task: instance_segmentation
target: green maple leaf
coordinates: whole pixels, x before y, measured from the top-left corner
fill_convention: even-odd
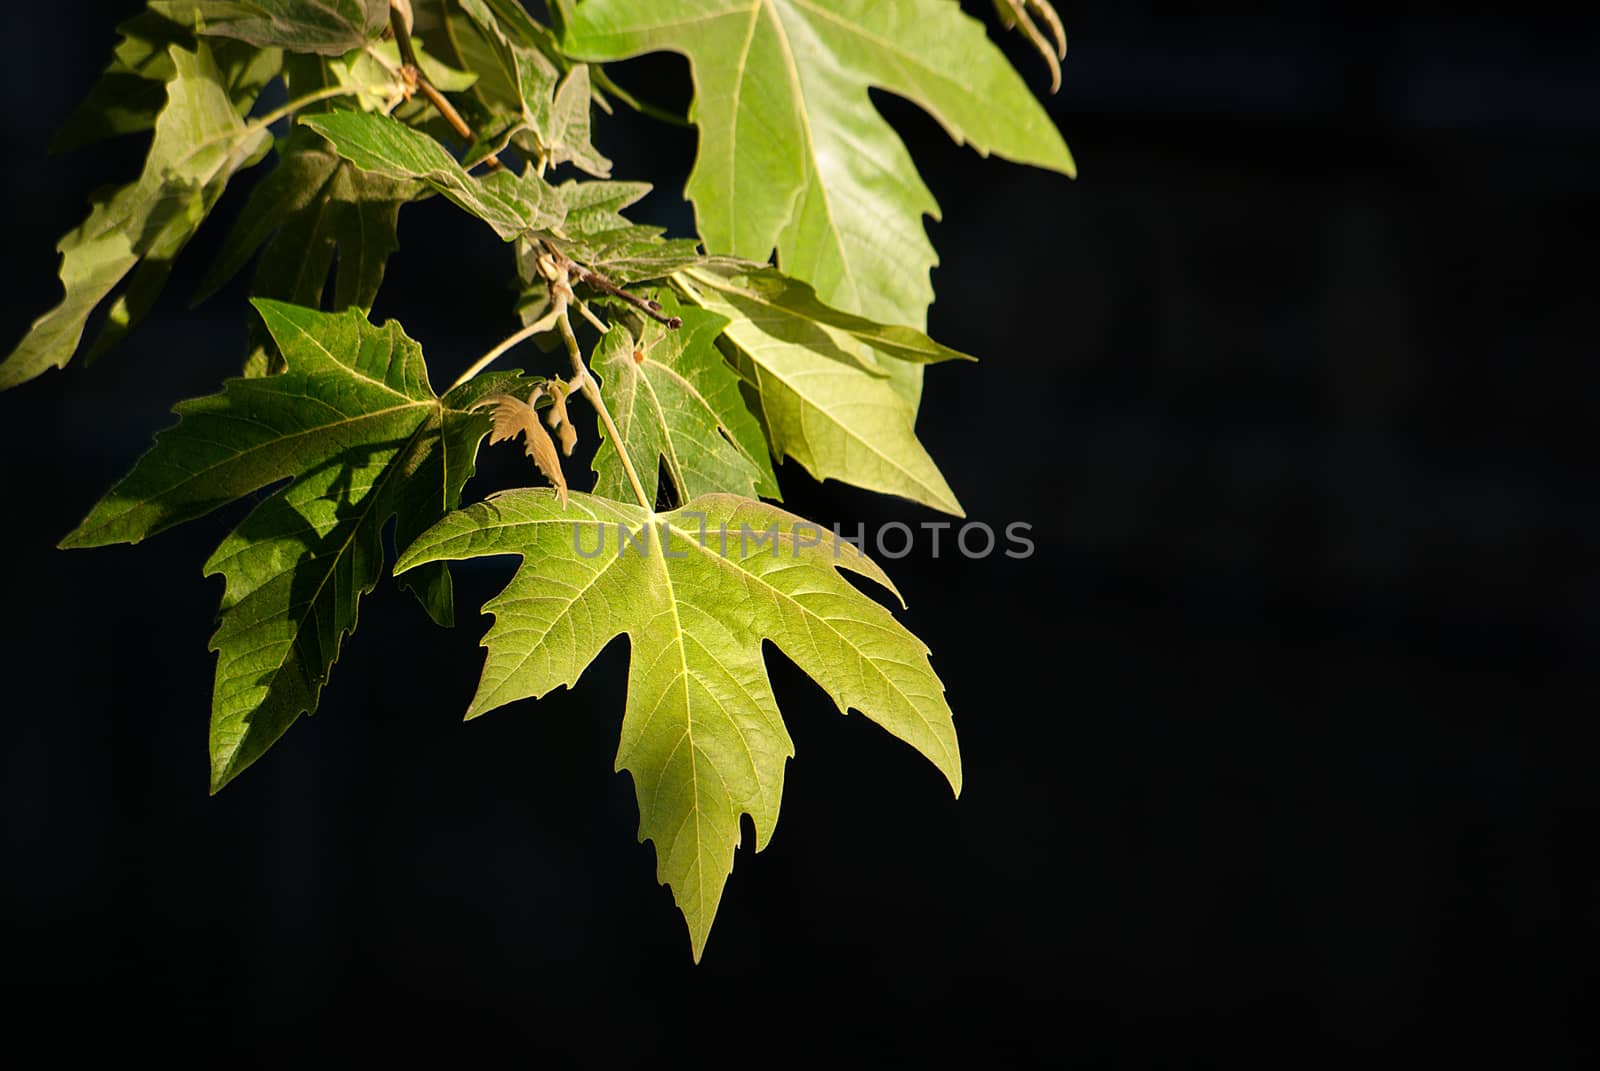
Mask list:
[[[810,288],[771,269],[724,268],[711,264],[673,276],[688,301],[728,319],[721,343],[757,396],[760,415],[775,457],[792,457],[818,480],[833,478],[874,491],[901,495],[948,513],[963,515],[960,504],[915,433],[916,405],[905,397],[894,367],[966,357],[908,327],[886,326],[824,306]]]
[[[658,457],[666,469],[680,502],[716,491],[777,498],[778,490],[763,432],[743,402],[739,378],[714,345],[727,321],[722,317],[694,308],[680,308],[669,292],[646,295],[660,300],[665,314],[679,316],[682,328],[668,332],[651,323],[639,341],[622,325],[615,323],[597,347],[591,362],[603,380],[609,406],[628,455],[635,461],[647,498],[655,502],[658,492]],[[616,450],[601,448],[595,456],[596,494],[621,500],[630,497],[630,487]]]
[[[1072,156],[1044,111],[978,22],[947,0],[586,0],[566,21],[565,47],[577,58],[606,62],[664,49],[687,56],[696,86],[691,117],[700,130],[700,151],[687,187],[707,249],[764,262],[775,248],[783,271],[810,283],[828,304],[886,323],[922,326],[933,295],[928,271],[937,261],[921,219],[939,211],[899,138],[870,104],[869,86],[887,90],[921,105],[956,139],[986,153],[1073,174]]]
[[[326,141],[308,130],[296,129],[281,147],[278,165],[253,190],[200,289],[203,296],[214,292],[243,267],[259,247],[261,254],[252,289],[253,295],[310,307],[321,307],[327,279],[337,260],[332,303],[335,312],[351,307],[370,309],[382,282],[388,257],[398,249],[397,225],[400,206],[422,193],[422,184],[361,171],[335,153]]]
[[[556,188],[566,209],[563,231],[576,238],[628,227],[631,222],[621,213],[649,193],[653,187],[649,183],[614,181],[581,181],[573,179],[562,183]]]
[[[765,324],[820,324],[861,344],[853,348],[870,368],[877,369],[883,366],[869,356],[874,349],[900,361],[921,364],[958,360],[971,361],[972,357],[932,340],[921,330],[890,323],[882,323],[834,307],[820,299],[813,286],[772,268],[722,259],[695,265],[686,276],[696,287],[715,290],[749,312],[750,318]],[[783,329],[773,327],[773,333],[782,333]]]
[[[619,283],[632,283],[665,278],[683,269],[704,264],[708,259],[700,253],[698,241],[688,239],[662,239],[658,227],[631,227],[626,230],[600,233],[568,254]]]
[[[38,320],[13,353],[0,366],[0,389],[7,389],[67,363],[79,347],[90,314],[127,278],[127,288],[112,304],[94,349],[98,353],[120,338],[149,309],[169,274],[173,261],[203,221],[236,171],[255,162],[272,142],[266,129],[241,121],[205,41],[191,53],[174,46],[168,52],[173,71],[143,172],[135,183],[99,194],[87,220],[59,243],[64,300]]]
[[[210,645],[218,653],[211,736],[212,787],[219,789],[264,753],[302,713],[313,712],[346,633],[355,630],[360,597],[374,588],[383,567],[382,527],[390,516],[397,516],[396,538],[403,546],[457,503],[489,419],[468,409],[486,394],[505,388],[509,376],[481,377],[440,399],[430,387],[420,347],[392,321],[376,328],[356,309],[335,315],[259,300],[256,306],[288,364],[280,375],[229,380],[222,393],[184,402],[175,409],[180,419],[62,542],[65,548],[134,542],[288,478],[293,481],[261,502],[221,544],[205,568],[226,578],[220,623]],[[408,578],[431,615],[447,624],[453,612],[449,576],[440,565]]]
[[[530,168],[518,176],[505,169],[494,171],[481,179],[472,175],[434,139],[384,114],[342,111],[302,117],[301,122],[326,138],[338,153],[363,170],[395,180],[419,180],[488,224],[506,241],[561,224],[565,211],[558,193]]]
[[[570,180],[555,188],[566,212],[559,228],[546,238],[573,259],[621,283],[661,279],[682,268],[708,263],[695,240],[663,238],[664,227],[634,224],[621,213],[651,190],[648,183]],[[519,273],[524,282],[536,287],[543,287],[535,266],[541,249],[536,242],[519,245]]]
[[[192,53],[196,47],[194,34],[185,27],[147,10],[117,26],[121,39],[113,52],[113,59],[90,92],[69,117],[50,143],[51,152],[62,152],[111,137],[151,130],[167,101],[167,84],[176,74],[169,50],[174,45]],[[281,69],[281,54],[274,50],[262,50],[237,42],[218,40],[211,45],[213,60],[238,114],[246,115],[263,89]]]
[[[778,814],[785,763],[795,752],[773,696],[762,656],[762,642],[769,639],[828,693],[842,712],[854,708],[932,760],[959,793],[962,771],[951,713],[924,646],[881,605],[850,586],[840,571],[856,573],[895,590],[880,569],[848,544],[775,507],[729,495],[705,496],[666,514],[577,493],[563,510],[553,491],[510,491],[447,516],[413,543],[396,564],[397,571],[448,560],[515,553],[523,563],[504,591],[484,607],[496,620],[483,641],[489,653],[469,719],[508,703],[575,684],[583,670],[616,635],[627,634],[631,649],[627,700],[616,767],[633,775],[640,811],[640,837],[655,842],[658,879],[669,886],[687,921],[694,957],[701,956],[740,838],[740,815],[752,816],[758,851],[769,842]],[[618,545],[618,526],[634,535],[625,549]],[[745,533],[772,533],[772,542],[754,542]]]
[[[291,53],[284,56],[284,76],[291,100],[325,89],[341,87],[356,91],[351,95],[362,111],[383,110],[416,126],[426,119],[437,120],[438,114],[426,98],[418,94],[409,101],[394,102],[393,96],[400,83],[397,73],[403,64],[397,41],[389,40],[375,42],[342,56]],[[476,74],[453,67],[431,54],[420,39],[413,38],[412,47],[421,73],[435,88],[447,93],[466,91],[476,83]],[[324,102],[308,106],[301,114],[330,110],[334,105]]]
[[[389,23],[390,0],[164,0],[152,0],[150,8],[181,24],[198,27],[203,34],[234,38],[262,48],[279,48],[339,57],[376,39]]]
[[[578,64],[563,78],[553,98],[549,128],[540,140],[549,166],[555,166],[569,162],[586,173],[603,178],[610,174],[612,163],[593,146],[591,139],[591,109],[592,91],[588,65]]]
[[[551,167],[568,161],[587,173],[603,178],[610,173],[611,163],[592,145],[590,111],[593,95],[588,66],[566,62],[556,49],[551,32],[535,23],[518,4],[494,0],[460,0],[460,6],[475,26],[477,34],[459,39],[470,43],[469,52],[492,74],[482,97],[493,112],[512,118],[510,124],[501,123],[500,141],[511,140]]]
[[[519,26],[509,28],[500,21],[483,0],[459,0],[460,9],[467,15],[476,31],[471,37],[457,37],[472,44],[467,54],[475,58],[474,68],[480,71],[480,86],[492,108],[514,116],[516,125],[540,133],[549,130],[554,93],[562,72],[555,61]]]
[[[569,180],[556,188],[567,211],[558,236],[552,239],[567,255],[621,283],[663,278],[683,268],[707,262],[695,240],[663,238],[664,228],[634,224],[621,213],[651,190],[648,183]],[[534,264],[538,250],[526,245],[520,252],[520,271],[525,282],[535,281]]]

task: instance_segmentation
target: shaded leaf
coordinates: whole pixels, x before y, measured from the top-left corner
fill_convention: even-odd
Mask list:
[[[270,135],[263,129],[242,123],[221,81],[208,45],[201,41],[192,54],[174,46],[168,53],[174,71],[143,171],[136,183],[99,193],[87,220],[59,243],[64,300],[34,323],[29,333],[0,367],[0,389],[8,389],[51,369],[65,366],[79,346],[90,315],[136,267],[143,266],[127,296],[118,302],[107,322],[106,343],[124,334],[150,304],[179,252],[204,220],[235,171],[254,162],[270,144]]]
[[[449,515],[408,547],[395,567],[399,572],[427,562],[517,554],[523,563],[505,589],[484,608],[496,618],[483,642],[489,653],[468,717],[573,684],[612,638],[626,633],[631,648],[627,699],[616,766],[632,773],[640,811],[640,837],[655,843],[658,879],[669,886],[687,921],[694,957],[701,956],[740,838],[740,815],[752,816],[758,851],[770,841],[778,815],[785,764],[795,751],[769,684],[761,644],[769,640],[826,691],[841,711],[857,710],[932,760],[959,793],[962,768],[951,713],[924,646],[883,607],[843,579],[845,570],[894,589],[879,568],[847,543],[777,507],[729,495],[704,496],[664,515],[579,493],[564,512],[550,491],[518,489]],[[633,538],[619,547],[619,526]],[[756,543],[747,534],[772,534]]]
[[[151,9],[186,26],[197,26],[201,33],[237,39],[258,47],[340,56],[376,39],[389,23],[389,0],[172,0],[151,0]]]
[[[166,85],[176,73],[168,50],[174,45],[191,52],[197,48],[193,32],[148,10],[122,23],[116,28],[122,39],[113,51],[113,58],[95,86],[64,123],[51,142],[51,152],[62,152],[111,137],[151,130],[167,101]],[[249,112],[261,90],[276,76],[281,66],[281,56],[276,50],[260,50],[237,42],[217,41],[210,48],[219,74],[237,113],[243,116]]]
[[[468,411],[485,390],[506,389],[509,376],[489,377],[441,400],[430,389],[420,348],[392,322],[375,328],[357,310],[335,315],[260,300],[256,305],[287,362],[282,375],[229,380],[222,393],[184,402],[175,409],[180,419],[62,542],[68,548],[136,541],[286,479],[293,481],[261,502],[220,545],[205,568],[226,578],[220,623],[210,645],[218,654],[211,738],[212,790],[220,788],[261,755],[301,714],[313,711],[346,633],[355,630],[360,597],[373,588],[383,568],[382,529],[387,518],[398,515],[396,537],[404,544],[456,504],[489,421]],[[409,578],[432,616],[447,623],[452,612],[448,576],[436,567]]]
[[[315,308],[322,306],[327,278],[337,261],[332,298],[333,312],[352,307],[369,310],[380,287],[388,257],[398,249],[397,226],[400,206],[422,193],[422,184],[362,171],[335,153],[325,140],[308,130],[295,129],[281,147],[278,165],[253,190],[200,289],[202,298],[225,284],[260,248],[261,256],[252,287],[253,295]]]

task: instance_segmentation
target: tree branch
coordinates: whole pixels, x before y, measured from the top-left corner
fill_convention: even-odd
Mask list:
[[[404,68],[415,82],[418,89],[459,136],[470,143],[477,140],[475,133],[454,107],[428,79],[419,63],[406,18],[398,6],[391,5],[390,23]],[[492,170],[503,166],[495,154],[489,154],[483,160]]]
[[[542,245],[557,267],[570,276],[575,276],[578,281],[627,302],[655,321],[673,330],[681,329],[682,321],[680,317],[663,315],[660,302],[644,299],[624,289],[602,273],[590,269],[572,260],[552,243],[545,239],[540,239]]]

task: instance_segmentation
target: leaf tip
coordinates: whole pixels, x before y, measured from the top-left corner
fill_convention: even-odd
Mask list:
[[[215,797],[237,777],[241,770],[233,768],[233,763],[231,757],[226,761],[213,764],[208,791],[208,797]]]
[[[688,920],[686,914],[685,919],[688,928],[691,947],[692,962],[697,967],[701,962],[709,936],[710,928],[709,924],[698,926]]]
[[[495,700],[493,691],[487,692],[483,691],[480,682],[480,690],[475,694],[463,716],[463,722],[472,722],[504,704],[505,700]]]
[[[104,535],[104,522],[91,526],[90,522],[95,520],[98,509],[59,540],[56,546],[59,550],[89,549],[106,546],[119,542],[138,543],[140,538],[109,538]]]

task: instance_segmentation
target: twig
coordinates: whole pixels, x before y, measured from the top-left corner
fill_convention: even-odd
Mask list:
[[[541,243],[557,266],[587,285],[629,303],[652,319],[674,331],[682,327],[681,317],[664,315],[659,302],[642,298],[626,290],[603,274],[576,263],[548,240],[541,239]]]
[[[609,330],[609,326],[592,311],[586,303],[575,299],[576,306],[585,319],[601,333],[604,334]]]
[[[410,27],[404,13],[399,6],[391,4],[390,13],[390,24],[403,64],[416,68],[420,71],[420,67],[410,35]]]
[[[404,68],[414,77],[417,87],[432,106],[437,110],[459,137],[471,143],[477,140],[475,133],[454,107],[428,79],[419,62],[405,18],[399,8],[391,7],[391,26]],[[489,154],[482,159],[492,170],[503,166],[495,154]]]

